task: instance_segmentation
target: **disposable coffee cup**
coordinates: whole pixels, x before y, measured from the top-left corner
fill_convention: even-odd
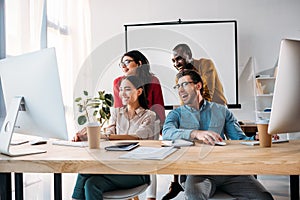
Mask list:
[[[272,141],[272,135],[268,134],[268,127],[269,121],[267,120],[261,120],[256,122],[258,130],[259,140],[260,147],[271,147]]]
[[[87,130],[88,144],[90,149],[99,149],[100,147],[100,133],[101,127],[99,123],[89,123],[87,126]]]

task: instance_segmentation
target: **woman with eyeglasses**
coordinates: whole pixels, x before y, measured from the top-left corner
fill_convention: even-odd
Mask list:
[[[148,105],[150,110],[154,111],[156,113],[157,117],[160,121],[160,125],[162,126],[165,120],[165,116],[164,101],[161,87],[159,79],[152,73],[150,71],[150,65],[148,60],[140,51],[136,50],[131,51],[127,52],[121,57],[121,61],[119,65],[125,75],[119,77],[115,79],[113,83],[114,97],[114,107],[122,107],[122,102],[119,96],[119,87],[121,79],[125,76],[131,75],[135,75],[140,78],[143,82],[145,93],[147,99]]]
[[[137,76],[127,76],[122,78],[119,89],[119,96],[122,101],[122,107],[116,108],[111,111],[111,116],[109,121],[109,125],[106,129],[106,133],[108,133],[110,139],[124,139],[128,140],[145,139],[152,139],[155,131],[155,124],[156,114],[148,109],[147,102],[143,89],[143,85]],[[99,199],[99,200],[103,199],[103,193],[116,190],[133,188],[146,183],[150,183],[150,175],[122,175],[100,174],[78,174],[76,183],[72,197],[74,199],[84,199],[88,200]]]
[[[133,51],[126,52],[121,58],[119,65],[125,75],[121,76],[115,79],[113,83],[114,97],[114,107],[122,107],[122,103],[121,99],[118,94],[119,94],[120,82],[121,81],[124,76],[135,75],[142,80],[149,109],[155,112],[157,118],[160,122],[160,129],[161,131],[165,120],[165,114],[164,103],[161,86],[159,80],[154,74],[150,72],[150,65],[148,59],[140,51],[136,50],[131,50]],[[146,193],[147,200],[156,200],[156,175],[151,175],[151,184],[147,190]],[[159,135],[153,137],[158,139]]]

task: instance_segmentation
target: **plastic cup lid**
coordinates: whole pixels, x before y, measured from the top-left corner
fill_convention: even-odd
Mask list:
[[[269,120],[267,119],[261,119],[257,121],[256,120],[256,124],[269,124]]]
[[[95,127],[100,126],[100,123],[98,122],[91,122],[87,124],[87,127]]]

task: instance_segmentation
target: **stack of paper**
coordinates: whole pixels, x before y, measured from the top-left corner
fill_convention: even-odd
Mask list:
[[[129,159],[142,159],[157,160],[161,160],[165,158],[177,150],[177,148],[171,147],[139,147],[127,153],[120,156],[120,158]]]

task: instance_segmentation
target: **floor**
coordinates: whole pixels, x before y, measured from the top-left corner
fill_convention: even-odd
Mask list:
[[[24,174],[24,184],[25,188],[24,193],[25,200],[53,200],[53,174]],[[270,191],[273,196],[275,200],[289,200],[289,176],[258,176],[258,180]],[[76,174],[63,174],[63,200],[71,199],[72,192],[76,179]],[[164,194],[168,191],[168,188],[173,176],[169,175],[158,175],[157,180],[158,180],[157,195],[157,199],[160,200]],[[182,192],[173,200],[184,200],[184,193]],[[144,193],[139,196],[140,200],[145,200],[145,195]]]

